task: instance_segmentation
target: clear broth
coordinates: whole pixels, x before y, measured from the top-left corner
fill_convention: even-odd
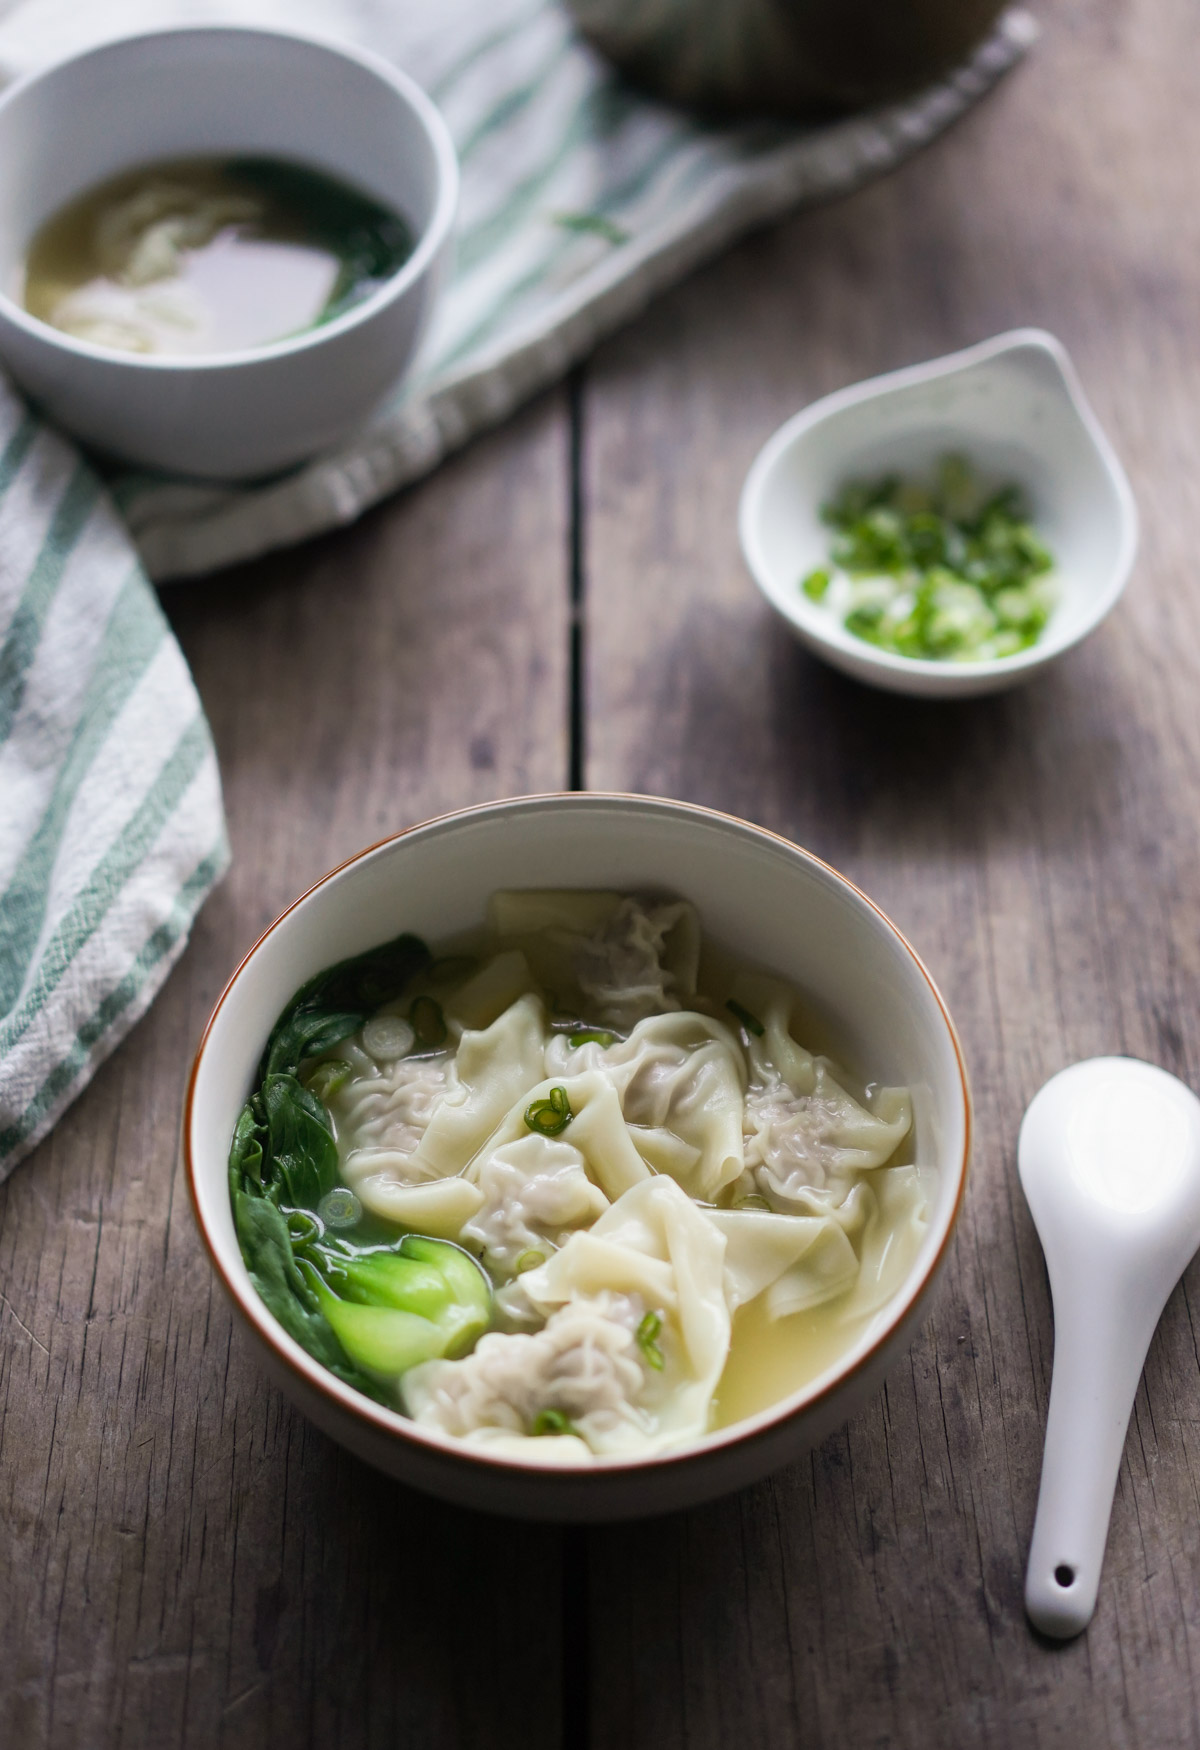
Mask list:
[[[19,300],[32,315],[64,332],[110,349],[138,354],[204,356],[255,349],[323,325],[362,302],[398,270],[413,251],[412,233],[399,215],[347,184],[306,167],[263,156],[232,159],[192,158],[156,163],[106,180],[58,210],[35,234],[22,270]]]

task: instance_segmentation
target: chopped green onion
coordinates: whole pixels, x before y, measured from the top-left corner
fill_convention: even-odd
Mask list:
[[[1010,485],[988,496],[964,457],[942,457],[934,484],[896,478],[848,482],[821,514],[834,533],[829,554],[834,570],[820,566],[802,579],[801,588],[815,602],[825,601],[851,634],[883,650],[911,658],[954,661],[987,660],[1015,654],[1035,643],[1046,625],[1055,599],[1047,580],[1054,558],[1031,525],[1020,490]]]
[[[531,1433],[534,1437],[572,1435],[577,1432],[570,1420],[563,1412],[552,1408],[544,1408],[534,1417],[531,1427]]]
[[[310,1211],[298,1208],[290,1208],[283,1211],[289,1238],[294,1248],[300,1249],[322,1238],[324,1233],[324,1227],[322,1221]]]
[[[664,1357],[657,1341],[663,1322],[660,1312],[651,1311],[646,1313],[639,1324],[636,1335],[636,1340],[648,1366],[659,1372],[664,1368]]]
[[[770,1212],[771,1207],[766,1198],[756,1193],[750,1193],[733,1204],[734,1209],[745,1209],[760,1210]]]
[[[356,1195],[346,1186],[336,1187],[325,1195],[318,1205],[317,1214],[326,1227],[335,1230],[350,1228],[356,1225],[362,1216],[362,1206]]]
[[[523,1274],[538,1267],[545,1262],[545,1255],[542,1251],[535,1249],[527,1249],[518,1256],[515,1262],[515,1270],[518,1275]]]
[[[435,1049],[445,1043],[447,1036],[447,1029],[442,1007],[432,998],[426,995],[417,997],[410,1006],[409,1017],[418,1047],[423,1050]]]
[[[391,1062],[405,1056],[412,1050],[415,1040],[414,1028],[399,1016],[389,1014],[375,1016],[364,1024],[362,1031],[363,1046],[370,1055],[380,1062]]]
[[[610,1031],[597,1028],[586,1028],[569,1033],[568,1043],[571,1049],[578,1049],[589,1043],[596,1043],[606,1049],[616,1043],[617,1036]]]
[[[562,1133],[574,1117],[565,1088],[561,1086],[554,1086],[547,1097],[534,1101],[527,1108],[524,1114],[524,1122],[530,1130],[542,1136],[553,1137]]]
[[[322,1102],[327,1104],[353,1073],[353,1066],[342,1059],[326,1059],[316,1064],[304,1077],[304,1083]]]
[[[726,1004],[727,1009],[732,1012],[741,1025],[748,1032],[761,1038],[764,1034],[764,1026],[752,1013],[734,999],[729,999]]]

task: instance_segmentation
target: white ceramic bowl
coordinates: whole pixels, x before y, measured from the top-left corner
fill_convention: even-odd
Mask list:
[[[272,30],[217,25],[168,29],[121,38],[67,59],[14,85],[0,102],[0,356],[19,384],[61,425],[90,444],[144,467],[218,479],[249,478],[280,470],[340,441],[360,425],[407,367],[426,328],[448,262],[458,183],[455,152],[437,110],[412,80],[376,56],[308,36]],[[125,355],[61,334],[14,302],[29,241],[45,218],[90,186],[126,169],[174,156],[260,154],[302,162],[347,181],[400,212],[414,232],[417,248],[400,271],[364,303],[318,330],[250,351],[196,358]]]
[[[1052,335],[1025,328],[1004,334],[967,350],[852,386],[810,405],[778,430],[753,462],[740,499],[739,528],[744,559],[763,594],[807,647],[845,673],[889,691],[931,697],[960,697],[997,691],[1026,679],[1088,636],[1115,605],[1129,576],[1137,545],[1137,514],[1128,480],[1085,397],[1067,352]],[[882,651],[849,633],[829,609],[805,596],[799,582],[809,571],[828,562],[830,533],[819,511],[850,478],[927,474],[942,454],[962,452],[988,481],[1021,486],[1037,525],[1055,557],[1058,602],[1040,639],[1032,648],[1007,658],[963,663],[912,659]]]
[[[214,1266],[279,1386],[329,1435],[391,1475],[459,1503],[527,1517],[601,1519],[672,1510],[749,1483],[803,1453],[863,1405],[918,1328],[962,1198],[969,1145],[969,1095],[960,1050],[946,1007],[916,954],[875,906],[829,867],[781,838],[730,817],[676,802],[582,793],[505,801],[443,817],[368,849],[325,877],[270,927],[232,977],[205,1031],[188,1088],[182,1146],[196,1216]],[[601,1460],[582,1472],[499,1458],[417,1425],[338,1382],[281,1329],[254,1291],[239,1252],[229,1202],[227,1157],[235,1119],[251,1087],[263,1044],[279,1012],[301,983],[320,969],[410,929],[432,941],[479,923],[492,889],[547,886],[672,890],[695,901],[710,937],[792,980],[829,1019],[847,1054],[882,1081],[908,1084],[913,1091],[917,1160],[940,1170],[928,1228],[907,1284],[838,1364],[777,1406],[675,1452],[637,1462]]]

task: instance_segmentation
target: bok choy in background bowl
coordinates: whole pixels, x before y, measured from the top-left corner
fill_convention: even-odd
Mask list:
[[[762,829],[681,802],[582,794],[504,801],[435,820],[361,853],[313,887],[268,930],[231,979],[204,1034],[188,1089],[182,1145],[196,1216],[213,1264],[274,1381],[329,1435],[394,1477],[463,1504],[528,1517],[599,1520],[675,1509],[746,1484],[801,1454],[863,1405],[918,1327],[962,1198],[969,1141],[969,1092],[953,1025],[915,952],[870,901],[820,861]]]

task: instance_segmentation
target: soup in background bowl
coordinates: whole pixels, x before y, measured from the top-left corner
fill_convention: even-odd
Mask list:
[[[459,1502],[536,1518],[606,1518],[672,1509],[744,1484],[800,1454],[863,1403],[916,1326],[961,1202],[969,1130],[968,1092],[953,1027],[924,967],[881,913],[828,867],[779,838],[736,820],[678,803],[584,794],[503,802],[433,821],[361,854],[317,884],[268,931],[235,974],[208,1025],[191,1081],[182,1139],[198,1221],[218,1272],[282,1387],[331,1435],[391,1474]],[[818,1213],[789,1202],[788,1153],[741,1146],[744,1098],[771,1098],[770,1034],[754,1011],[787,989],[792,1031],[846,1065],[839,1093],[872,1126],[874,1154],[825,1164],[854,1170],[827,1205],[843,1204],[852,1181],[914,1193],[892,1208],[893,1268],[881,1294],[861,1300],[855,1320],[836,1316],[848,1279],[825,1296],[784,1249]],[[263,1270],[230,1206],[230,1139],[262,1093],[263,1047],[272,1035],[281,1069],[327,1098],[341,1166],[328,1226],[301,1231],[294,1185],[283,1196],[310,1288],[367,1373],[325,1366],[262,1300]],[[369,1122],[394,1096],[391,1081],[437,1069],[470,1021],[475,1042],[523,1004],[536,1020],[537,1083],[501,1091],[488,1143],[458,1138],[464,1161],[433,1182],[434,1198],[473,1205],[431,1215],[428,1172],[408,1165],[419,1138]],[[345,1267],[357,1237],[368,1257],[395,1250],[402,1227],[426,1233],[432,1266],[440,1243],[489,1284],[493,1307],[434,1348],[404,1355],[412,1374],[388,1378],[394,1358],[374,1340]],[[605,991],[603,975],[570,989],[562,942],[595,940],[606,924],[583,914],[622,895],[684,895],[696,914],[667,901],[673,928],[692,938],[697,915],[711,945],[698,978],[695,945],[671,948],[667,1011]],[[495,1412],[478,1412],[480,1369],[504,1372],[596,1308],[630,1328],[606,1333],[629,1350],[629,1414],[587,1419],[592,1405],[537,1388]],[[316,1050],[289,1068],[276,1024],[308,980],[405,932],[438,946],[442,969],[405,977],[336,1039],[309,1027]],[[623,1086],[650,1033],[683,1025],[705,1032],[717,1110],[717,1080],[739,1083],[735,1140],[713,1145],[654,1107],[653,1089]],[[504,1203],[518,1153],[522,1173],[574,1171],[595,1204],[559,1225]],[[616,1180],[587,1160],[588,1104],[621,1085],[629,1129],[605,1144]],[[689,1375],[678,1307],[694,1295],[711,1334],[726,1320],[700,1385]],[[632,1233],[639,1280],[591,1281],[597,1257],[615,1256]],[[655,1225],[696,1226],[696,1254],[642,1238]],[[552,953],[529,925],[548,901],[565,908]],[[479,992],[498,947],[522,990]],[[485,939],[479,925],[496,888],[502,896]],[[310,1190],[314,1213],[334,1182]],[[234,1171],[235,1198],[256,1185]],[[382,1228],[354,1233],[356,1212]],[[762,1239],[776,1261],[763,1272]]]
[[[245,351],[310,332],[360,305],[382,287],[412,254],[413,238],[401,215],[344,182],[296,162],[251,155],[239,158],[183,158],[132,169],[88,189],[46,220],[35,233],[13,288],[14,296],[32,315],[69,336],[119,352],[165,356],[206,356]]]
[[[435,106],[406,74],[374,54],[298,32],[232,25],[200,25],[148,31],[75,54],[14,84],[0,99],[0,358],[17,382],[59,424],[87,443],[144,468],[222,480],[249,479],[277,472],[342,441],[360,428],[406,370],[428,327],[448,266],[459,179],[453,145]],[[412,246],[406,258],[357,301],[251,348],[191,353],[124,349],[52,326],[20,303],[27,257],[43,227],[102,184],[182,161],[258,166],[281,170],[297,168],[333,182],[403,223]],[[220,254],[211,267],[232,267]]]

